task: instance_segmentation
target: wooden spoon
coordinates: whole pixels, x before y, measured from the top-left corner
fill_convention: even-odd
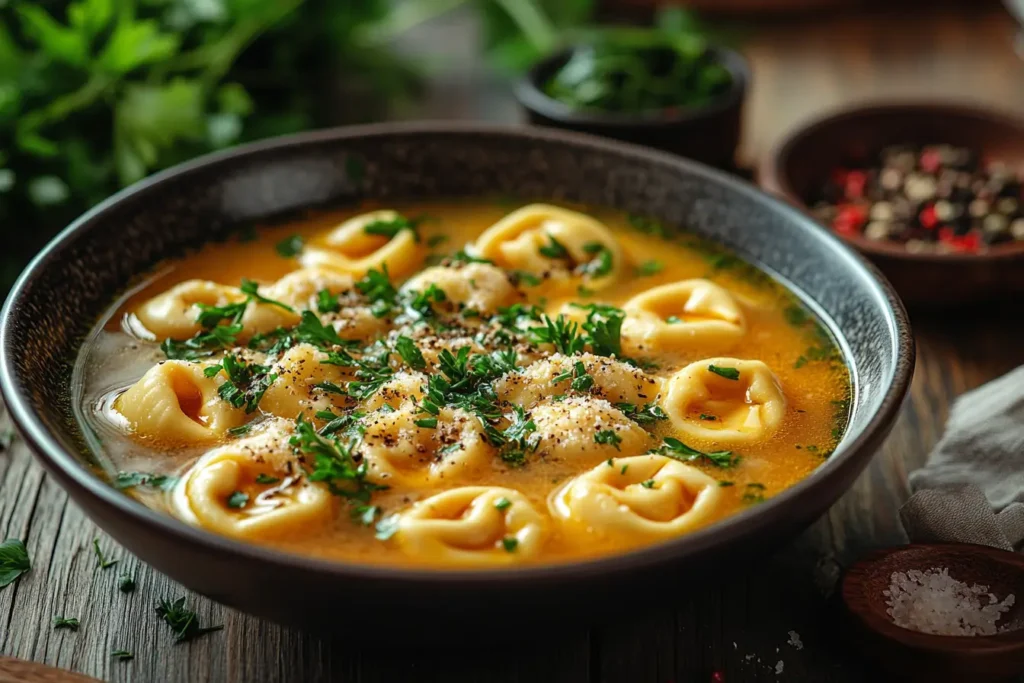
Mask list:
[[[903,680],[938,682],[943,681],[1002,681],[1024,672],[1024,556],[985,546],[955,543],[951,544],[913,544],[874,552],[850,567],[841,581],[841,597],[849,618],[852,634],[862,647],[865,654],[887,671]],[[1011,627],[1010,631],[991,636],[942,636],[922,633],[897,626],[887,612],[888,606],[883,591],[888,589],[893,572],[922,571],[935,568],[947,568],[950,576],[969,585],[983,584],[1000,600],[1013,593],[1017,601],[998,623]]]
[[[48,666],[40,663],[9,657],[0,657],[0,683],[101,683],[97,679],[66,670]]]

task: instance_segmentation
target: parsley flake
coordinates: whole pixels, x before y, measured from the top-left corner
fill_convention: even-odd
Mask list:
[[[740,376],[740,371],[736,368],[722,367],[712,364],[707,367],[709,371],[726,379],[734,381],[738,380]]]

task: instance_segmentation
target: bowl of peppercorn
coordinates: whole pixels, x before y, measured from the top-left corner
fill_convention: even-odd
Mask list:
[[[1024,290],[1024,118],[957,103],[919,103],[869,104],[829,114],[789,134],[765,159],[760,170],[761,185],[807,210],[822,224],[874,261],[908,304],[950,304],[1017,296]]]
[[[675,34],[655,28],[607,27],[580,37],[579,41],[535,64],[516,86],[516,96],[531,123],[600,135],[667,151],[733,171],[740,134],[742,108],[750,78],[748,64],[738,52],[719,45],[710,45],[694,34]]]

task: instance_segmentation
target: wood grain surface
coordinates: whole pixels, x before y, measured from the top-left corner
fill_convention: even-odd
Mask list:
[[[911,393],[891,437],[847,495],[796,541],[767,557],[695,586],[690,599],[677,606],[660,603],[658,586],[637,586],[632,594],[606,597],[635,605],[635,617],[588,629],[566,629],[557,640],[532,640],[529,633],[505,633],[498,613],[492,623],[466,626],[494,629],[494,647],[467,651],[453,632],[451,652],[423,651],[413,643],[391,643],[386,633],[367,633],[362,641],[307,634],[260,621],[197,596],[140,563],[99,531],[40,469],[19,440],[0,457],[0,536],[24,539],[32,559],[32,571],[0,592],[0,654],[40,662],[112,681],[384,681],[624,683],[709,681],[718,670],[728,683],[755,681],[848,682],[879,679],[837,635],[829,594],[840,569],[868,550],[904,541],[897,512],[907,493],[907,473],[920,465],[938,438],[953,397],[1024,362],[1024,317],[1004,307],[912,315],[920,358]],[[1013,24],[1004,12],[962,9],[929,16],[875,13],[762,24],[749,31],[744,47],[754,66],[754,87],[747,111],[743,156],[749,160],[767,151],[785,130],[828,107],[872,96],[946,95],[1024,111],[1024,65],[1013,55]],[[153,612],[157,598],[185,596],[205,624],[224,624],[224,630],[185,644],[175,644],[171,631]],[[456,112],[428,102],[425,111],[433,115],[486,115],[499,119],[514,116],[507,92],[493,87],[481,91],[493,100],[482,102],[463,92]],[[99,570],[91,544],[94,538],[119,564]],[[52,616],[78,617],[82,627],[76,632],[51,628]],[[118,576],[125,570],[135,575],[138,589],[128,595],[117,590]],[[118,662],[110,654],[120,648],[135,653],[132,662]],[[448,102],[457,85],[439,84]],[[358,619],[358,612],[339,611],[339,619]]]

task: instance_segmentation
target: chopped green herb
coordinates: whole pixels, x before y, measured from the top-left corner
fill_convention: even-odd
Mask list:
[[[63,629],[74,631],[78,630],[80,626],[80,621],[76,618],[68,618],[61,616],[53,616],[53,626],[54,630]]]
[[[244,508],[248,503],[249,499],[249,495],[241,491],[234,491],[227,499],[226,503],[229,508],[236,509]]]
[[[294,312],[294,309],[290,306],[281,302],[263,296],[258,293],[259,285],[255,281],[243,278],[240,287],[241,291],[249,297],[249,302],[255,301],[277,307],[289,312]]]
[[[278,254],[284,258],[294,258],[301,252],[304,246],[304,241],[302,237],[298,235],[292,235],[279,242],[275,247]]]
[[[449,239],[447,235],[440,234],[432,236],[426,241],[426,245],[430,248],[433,248],[445,243]]]
[[[551,235],[548,234],[549,244],[539,248],[539,253],[549,259],[568,259],[570,255],[567,249]]]
[[[502,539],[502,545],[505,551],[510,553],[516,550],[519,543],[517,537],[506,537]]]
[[[114,650],[111,654],[111,656],[119,661],[124,662],[130,661],[134,659],[134,655],[129,651],[123,649]]]
[[[427,364],[425,359],[419,349],[411,338],[404,336],[399,336],[395,343],[395,349],[406,364],[413,370],[421,371],[425,369]]]
[[[692,448],[677,439],[670,437],[664,437],[664,446],[652,451],[684,462],[689,461],[704,460],[720,468],[731,468],[739,463],[740,458],[730,451],[702,452]]]
[[[720,367],[712,364],[707,367],[709,371],[726,379],[735,381],[739,379],[740,375],[740,371],[736,368],[724,367]]]
[[[12,583],[31,568],[29,556],[23,542],[17,539],[9,538],[0,543],[0,589]]]
[[[526,271],[520,270],[515,270],[510,273],[516,281],[528,287],[534,287],[542,284],[542,279]]]
[[[223,629],[222,625],[210,627],[201,627],[196,613],[184,607],[185,597],[172,601],[164,598],[158,602],[155,609],[158,616],[166,622],[174,634],[178,643],[190,641],[205,634]]]
[[[415,320],[419,320],[433,317],[435,313],[433,309],[433,304],[443,302],[447,300],[445,292],[432,283],[426,289],[421,292],[412,292],[412,298],[407,302],[406,309],[407,314]]]
[[[664,264],[655,260],[650,260],[639,265],[636,270],[636,274],[641,277],[648,276],[652,276],[661,272],[664,268]]]
[[[614,446],[619,451],[619,445],[622,441],[622,439],[614,430],[608,429],[610,430],[602,430],[595,433],[594,437],[594,441],[599,444],[606,444]]]
[[[641,482],[641,485],[645,488],[650,489],[654,488],[655,484],[655,483],[654,479],[650,479],[645,481]]]
[[[742,498],[742,502],[747,503],[760,503],[765,501],[764,492],[766,487],[762,484],[758,483],[750,483],[745,486],[745,490]]]
[[[699,416],[700,421],[701,420],[708,421],[716,421],[717,417],[716,416],[703,413],[702,412]]]
[[[409,219],[397,214],[394,218],[374,220],[366,224],[363,229],[365,234],[381,236],[391,240],[401,232],[407,230],[412,233],[416,242],[421,240],[418,230],[419,221]]]
[[[243,436],[247,434],[251,431],[252,425],[250,424],[246,424],[237,427],[231,428],[227,430],[230,435],[234,436],[239,437]]]
[[[351,346],[352,342],[341,339],[333,326],[323,324],[321,320],[311,311],[307,310],[302,312],[299,324],[295,327],[294,331],[299,341],[310,344],[322,349],[333,347],[342,347]]]
[[[178,483],[178,478],[174,476],[137,472],[120,472],[114,477],[113,485],[118,489],[124,489],[139,486],[148,486],[166,491],[171,490]]]
[[[682,321],[677,315],[673,315],[666,318],[666,322],[670,324],[675,324],[682,323]]]
[[[628,464],[624,464],[621,469],[620,471],[620,475],[623,475],[627,472],[628,468]]]
[[[378,318],[383,318],[394,311],[398,295],[397,289],[392,285],[386,264],[380,270],[370,269],[362,279],[356,282],[355,287],[371,304],[371,313]]]
[[[657,421],[666,420],[668,417],[660,406],[654,403],[650,403],[643,406],[639,407],[631,403],[616,403],[615,406],[625,414],[625,415],[639,424],[644,425],[651,424]]]
[[[583,269],[585,273],[595,278],[603,277],[610,274],[613,268],[613,256],[611,250],[604,245],[598,242],[591,242],[584,245],[584,251],[594,256],[593,260],[584,265]]]
[[[794,304],[787,307],[783,310],[783,315],[788,323],[793,326],[800,327],[812,320],[811,316],[809,314],[803,307]]]
[[[734,486],[734,482],[732,481],[725,480],[721,480],[717,483],[719,487],[729,487]]]
[[[317,311],[322,314],[335,313],[340,311],[339,295],[333,294],[327,289],[318,290],[317,297]]]
[[[205,377],[214,377],[223,371],[227,378],[218,388],[218,393],[221,398],[236,408],[244,408],[247,414],[254,412],[266,391],[277,379],[277,375],[270,372],[270,367],[246,362],[239,356],[228,353],[219,364],[209,366],[204,369]]]
[[[565,355],[574,355],[582,352],[585,344],[583,337],[579,335],[579,326],[576,322],[566,319],[561,313],[553,320],[545,314],[541,316],[542,327],[533,327],[528,330],[528,336],[531,342],[539,344],[548,343],[554,345],[557,351]]]
[[[582,298],[588,298],[592,297],[596,295],[596,290],[590,289],[581,284],[577,288],[577,294]]]
[[[99,545],[98,538],[94,538],[93,543],[94,551],[97,557],[97,567],[103,570],[107,569],[115,565],[120,561],[116,559],[110,560],[105,559]]]
[[[506,497],[503,496],[494,501],[494,506],[498,511],[503,511],[509,508],[513,503]]]
[[[262,485],[270,485],[278,483],[281,481],[280,478],[271,476],[264,473],[259,473],[255,479],[255,483]]]
[[[474,263],[489,264],[493,265],[493,261],[475,256],[468,253],[464,250],[459,250],[449,257],[452,263],[455,264],[464,263],[462,264]]]
[[[296,433],[290,439],[290,445],[304,456],[312,457],[311,467],[307,463],[308,479],[314,482],[324,482],[332,494],[345,498],[352,504],[368,504],[373,492],[386,489],[388,487],[375,484],[366,479],[368,469],[365,461],[354,454],[355,442],[351,440],[344,444],[335,436],[322,436],[300,415],[296,421]]]
[[[127,572],[120,574],[118,586],[120,591],[124,593],[133,593],[136,587],[136,583],[133,575],[132,575]]]
[[[629,214],[627,220],[631,226],[643,233],[653,235],[664,238],[667,235],[665,229],[659,221],[638,215],[634,214]]]
[[[794,369],[799,369],[803,367],[807,364],[808,360],[804,355],[800,355],[794,364]]]
[[[434,417],[430,417],[419,419],[414,421],[414,424],[419,427],[424,428],[433,429],[437,427],[438,422],[438,418]]]

